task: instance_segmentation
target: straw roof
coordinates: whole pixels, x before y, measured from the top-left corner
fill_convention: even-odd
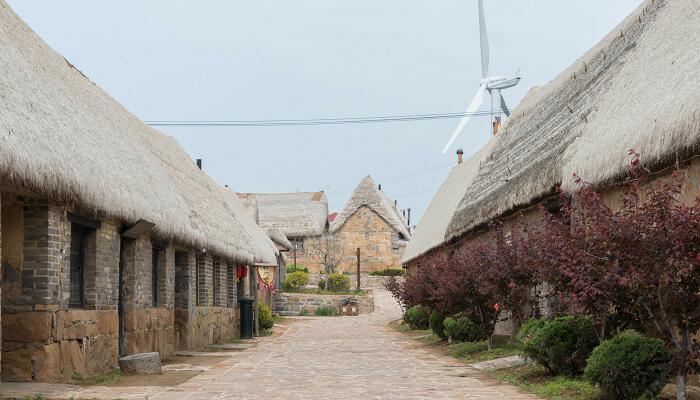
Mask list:
[[[243,210],[243,205],[197,167],[174,139],[147,126],[50,48],[16,15],[4,1],[0,0],[0,112],[0,181],[4,185],[31,191],[43,196],[78,207],[84,212],[117,218],[129,224],[143,218],[156,224],[155,232],[162,237],[207,250],[240,262],[268,262],[275,259],[274,245]]]
[[[517,108],[502,130],[491,157],[484,165],[462,200],[448,230],[447,237],[453,238],[489,220],[547,195],[558,184],[568,191],[576,189],[571,175],[576,172],[585,180],[596,185],[604,185],[623,176],[629,163],[628,150],[634,149],[641,154],[644,162],[651,167],[696,152],[700,139],[700,54],[700,11],[696,0],[647,0],[631,15],[573,65],[544,87],[532,90]]]
[[[296,193],[239,193],[239,197],[248,201],[256,200],[258,207],[259,225],[266,229],[273,228],[278,229],[288,237],[296,237],[317,236],[322,234],[326,227],[326,220],[328,213],[328,201],[324,192],[298,192]]]
[[[270,228],[266,230],[268,235],[273,241],[275,243],[280,246],[284,249],[288,251],[292,249],[292,244],[284,234],[283,232],[278,229],[274,228]]]
[[[366,176],[355,189],[345,206],[332,223],[330,228],[331,232],[335,232],[341,229],[345,222],[362,207],[368,207],[383,219],[398,233],[405,239],[410,238],[409,230],[406,222],[402,215],[393,203],[377,186],[370,176]]]
[[[447,229],[459,204],[479,171],[481,165],[489,156],[499,136],[491,138],[482,148],[471,157],[454,167],[437,192],[422,217],[410,240],[402,257],[402,264],[405,264],[439,246],[444,243]]]

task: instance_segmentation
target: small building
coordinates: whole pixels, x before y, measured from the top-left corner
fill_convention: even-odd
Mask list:
[[[237,270],[243,266],[276,265],[278,252],[273,243],[246,213],[240,201],[199,169],[174,139],[149,128],[42,41],[4,2],[0,0],[0,147],[1,343],[0,373],[3,381],[68,382],[74,374],[91,375],[117,369],[119,356],[155,351],[167,359],[176,349],[193,350],[237,336]]]
[[[328,202],[325,192],[319,192],[275,193],[239,193],[238,196],[245,202],[255,202],[257,206],[258,219],[260,227],[267,230],[273,229],[283,233],[291,244],[291,248],[287,255],[288,262],[303,266],[316,273],[324,268],[316,250],[323,241],[324,236],[328,233]]]
[[[361,272],[365,273],[388,268],[399,268],[402,255],[408,241],[411,237],[410,231],[405,219],[394,203],[386,196],[374,182],[370,176],[366,176],[356,188],[341,212],[336,217],[330,227],[330,231],[333,237],[339,244],[338,249],[341,254],[337,267],[338,272],[355,272],[357,267],[357,249],[360,249]]]

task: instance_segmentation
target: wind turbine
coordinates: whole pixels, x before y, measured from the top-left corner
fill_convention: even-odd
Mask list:
[[[512,77],[498,76],[489,77],[489,59],[490,55],[489,50],[488,36],[485,19],[483,0],[478,0],[479,14],[480,41],[481,53],[482,77],[478,91],[468,106],[467,110],[442,152],[443,155],[454,142],[460,133],[461,133],[473,114],[481,107],[487,90],[491,96],[491,104],[492,124],[500,123],[500,115],[502,113],[509,117],[510,112],[500,91],[516,86],[520,82],[521,78],[519,73]]]

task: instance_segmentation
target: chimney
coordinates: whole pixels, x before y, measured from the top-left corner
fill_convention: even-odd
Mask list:
[[[501,118],[500,116],[496,116],[492,124],[493,124],[493,134],[494,136],[497,135],[500,129],[501,125]]]
[[[395,206],[397,206],[397,200],[395,200],[394,203]]]
[[[405,219],[406,216],[406,210],[402,210],[402,213]]]
[[[378,190],[381,191],[382,189],[382,187],[380,183],[378,186]]]
[[[408,208],[407,211],[407,225],[410,226],[411,216],[411,208]]]
[[[197,166],[201,171],[202,167],[202,159],[196,159],[196,164]]]
[[[463,161],[463,153],[464,155],[463,149],[458,149],[456,153],[457,154],[458,164],[461,164]]]

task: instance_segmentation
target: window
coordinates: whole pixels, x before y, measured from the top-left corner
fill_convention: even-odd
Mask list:
[[[151,276],[152,282],[151,288],[152,292],[151,304],[152,307],[158,307],[158,269],[159,259],[160,247],[153,245],[152,250],[152,263]]]
[[[88,228],[74,223],[71,226],[70,281],[70,285],[69,307],[83,307],[84,303],[84,287],[85,257],[87,241]]]
[[[304,253],[304,242],[303,238],[293,238],[292,237],[291,242],[293,246],[293,249],[296,249],[297,253]]]
[[[392,251],[395,253],[397,253],[399,249],[399,237],[395,235],[392,235],[391,246],[392,244]]]

